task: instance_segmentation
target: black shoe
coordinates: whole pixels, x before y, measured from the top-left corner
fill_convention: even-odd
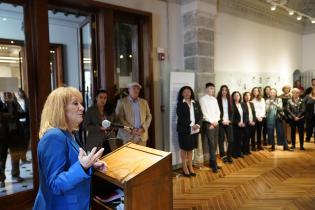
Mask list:
[[[305,139],[305,142],[310,142],[310,139]]]
[[[243,156],[245,155],[241,154],[239,155],[238,156],[238,157],[243,158],[245,157]]]
[[[217,169],[220,170],[223,168],[221,166],[217,166]]]
[[[275,146],[273,144],[270,149],[271,151],[275,151]]]
[[[289,148],[291,149],[295,149],[295,146],[293,145]]]
[[[5,186],[5,181],[0,181],[0,188],[4,188]]]
[[[304,147],[300,147],[300,150],[305,150],[305,148]]]
[[[229,161],[227,156],[223,157],[222,159],[224,163],[228,163]]]
[[[257,149],[258,151],[263,150],[263,147],[262,146],[258,146]]]
[[[18,182],[19,183],[24,181],[24,178],[23,178],[19,176],[14,176],[13,179],[14,180]]]
[[[231,156],[235,159],[238,159],[238,156],[236,155]]]
[[[228,157],[228,161],[229,163],[233,163],[232,157]]]
[[[284,147],[283,150],[286,151],[294,151],[288,147]]]
[[[255,151],[256,151],[258,150],[254,147],[250,150]]]
[[[196,175],[196,173],[192,173],[191,171],[190,176],[195,177]]]
[[[214,173],[218,173],[218,169],[216,168],[212,168],[212,170]]]

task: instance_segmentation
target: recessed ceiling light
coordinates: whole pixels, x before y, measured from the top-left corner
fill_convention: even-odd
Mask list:
[[[300,20],[298,21],[302,20],[302,16],[298,15],[300,16],[297,16],[297,20]]]
[[[7,21],[7,18],[3,17],[5,18],[2,18],[3,21]]]
[[[276,5],[272,5],[270,9],[272,10],[270,11],[275,11],[277,7]]]
[[[294,11],[292,9],[290,12],[289,10],[289,15],[293,15],[294,13]]]

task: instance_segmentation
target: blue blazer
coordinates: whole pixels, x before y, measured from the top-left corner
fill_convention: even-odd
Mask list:
[[[90,168],[86,173],[80,164],[78,158],[79,150],[79,146],[72,137],[70,133],[56,128],[52,128],[45,133],[39,142],[38,147],[39,180],[39,189],[33,209],[34,210],[89,210],[90,202],[90,191],[92,168]]]

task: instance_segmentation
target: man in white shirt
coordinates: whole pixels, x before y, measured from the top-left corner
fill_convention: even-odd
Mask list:
[[[200,104],[204,119],[204,124],[203,131],[204,139],[208,141],[209,148],[210,158],[209,164],[213,171],[213,172],[217,173],[219,168],[222,168],[217,165],[216,158],[216,151],[218,142],[219,128],[218,121],[219,123],[220,117],[220,111],[217,100],[214,96],[215,94],[215,85],[212,83],[207,83],[205,87],[206,87],[206,94],[200,98]]]

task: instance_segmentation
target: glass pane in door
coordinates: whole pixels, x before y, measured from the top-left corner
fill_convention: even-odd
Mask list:
[[[27,80],[27,72],[25,58],[24,36],[23,11],[23,6],[1,3],[0,6],[0,197],[23,191],[32,189],[33,185],[32,156],[30,146],[30,127],[29,104]]]
[[[82,26],[81,29],[81,37],[82,55],[82,59],[83,65],[82,63],[84,78],[84,95],[85,107],[86,109],[90,106],[92,105],[92,88],[93,76],[92,55],[92,46],[91,27],[91,23],[89,22]]]
[[[119,89],[123,89],[126,88],[127,84],[133,81],[139,81],[139,72],[138,49],[138,25],[121,22],[117,22],[115,25],[115,33],[116,37],[115,42],[116,48],[115,46],[116,56],[115,54],[116,60],[116,78],[118,85]]]

